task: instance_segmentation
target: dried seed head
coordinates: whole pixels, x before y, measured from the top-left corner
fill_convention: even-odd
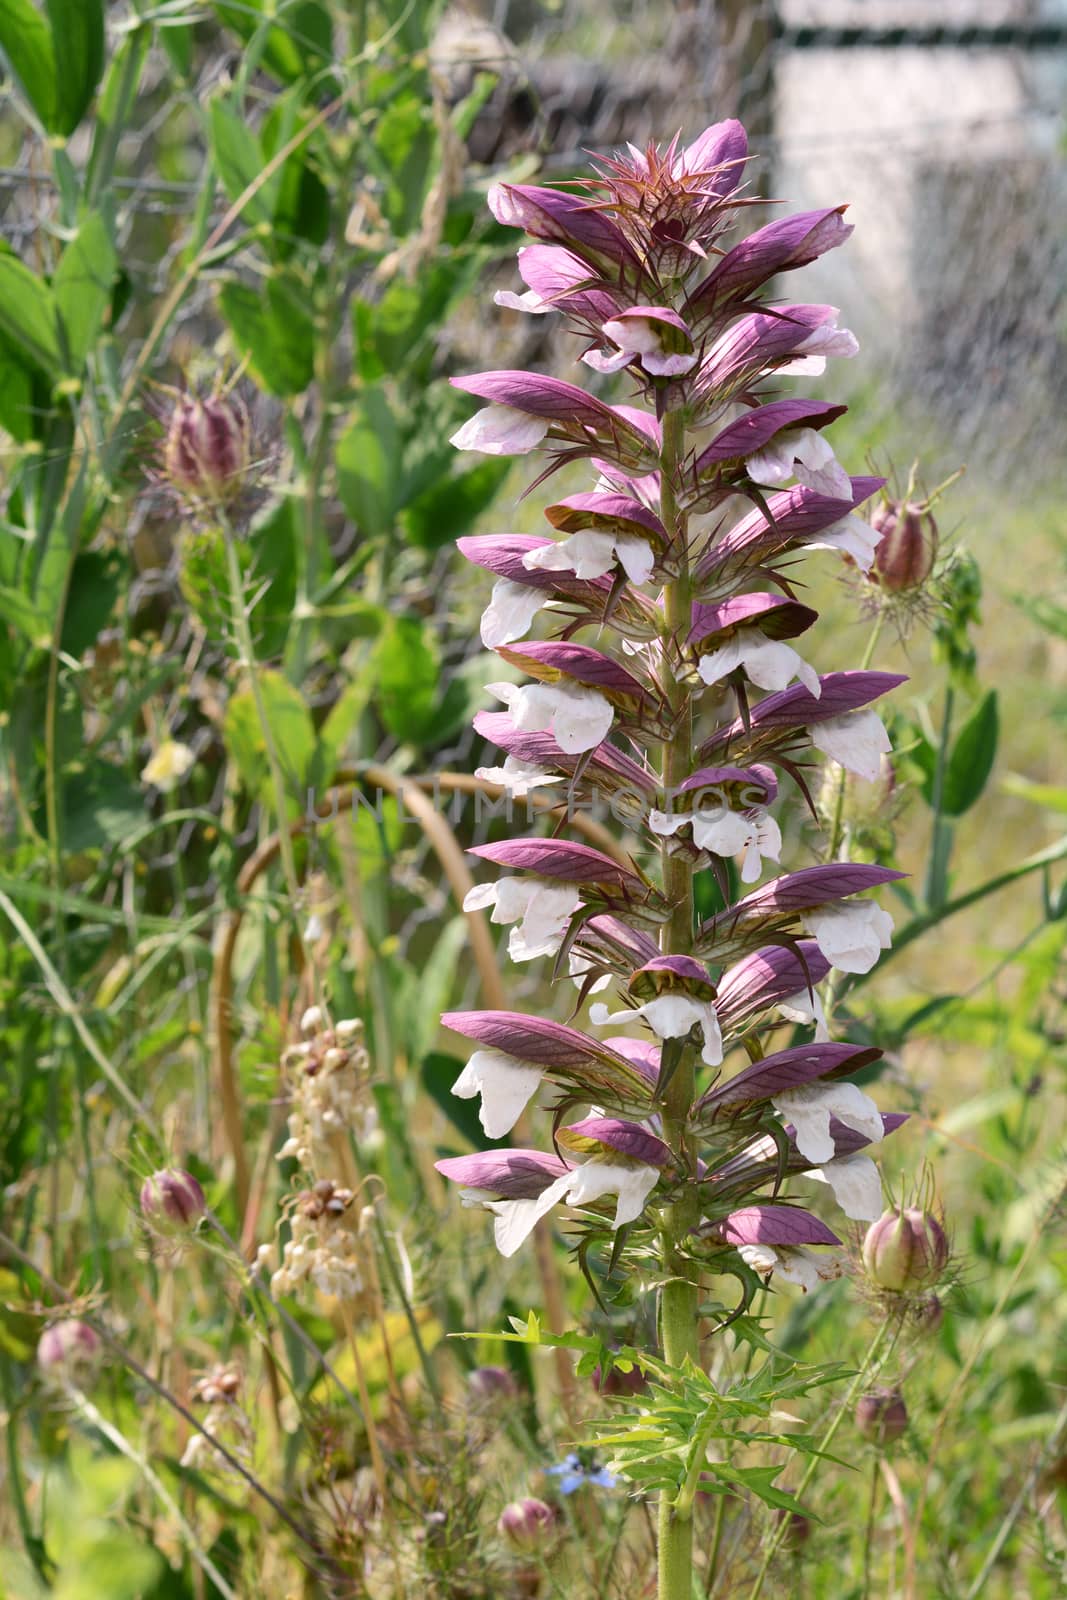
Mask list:
[[[180,1169],[162,1169],[151,1175],[143,1184],[140,1193],[140,1209],[143,1217],[156,1231],[165,1232],[192,1229],[207,1211],[205,1195],[198,1181],[187,1171]]]
[[[552,1508],[539,1499],[528,1497],[520,1501],[514,1501],[505,1507],[498,1521],[498,1531],[519,1551],[528,1554],[543,1550],[556,1540],[556,1514]]]
[[[186,498],[202,504],[221,506],[232,502],[241,491],[250,460],[250,428],[247,412],[235,396],[202,399],[186,396],[177,403],[171,417],[163,449],[163,471],[173,488]]]
[[[871,525],[880,537],[869,576],[871,581],[890,593],[902,595],[922,588],[932,572],[938,552],[938,532],[936,522],[924,503],[886,499],[876,508],[871,518]]]
[[[855,1422],[858,1429],[863,1436],[882,1446],[894,1442],[906,1432],[908,1425],[908,1412],[899,1388],[879,1387],[861,1396],[856,1405]]]
[[[37,1365],[46,1376],[60,1380],[77,1377],[93,1367],[101,1353],[101,1340],[91,1326],[77,1319],[69,1319],[49,1326],[41,1335],[37,1348]]]
[[[192,1398],[205,1404],[212,1405],[230,1404],[236,1400],[241,1388],[241,1374],[235,1367],[216,1366],[197,1380],[192,1389]]]
[[[943,1274],[949,1258],[948,1240],[940,1222],[928,1211],[910,1207],[886,1211],[867,1231],[862,1248],[863,1263],[868,1277],[878,1288],[895,1293],[919,1293],[932,1287]]]

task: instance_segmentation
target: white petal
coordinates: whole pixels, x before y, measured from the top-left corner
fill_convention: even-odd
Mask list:
[[[813,724],[809,730],[812,743],[821,751],[855,774],[869,781],[877,781],[881,772],[881,756],[890,752],[892,746],[885,728],[878,714],[867,707]]]
[[[494,293],[494,302],[499,306],[535,315],[546,314],[556,308],[551,303],[547,302],[532,288],[520,294],[505,290]]]
[[[761,813],[752,819],[750,833],[746,843],[741,875],[742,882],[755,883],[762,873],[762,856],[778,863],[782,844],[781,832],[776,821],[766,813]]]
[[[860,570],[864,572],[869,571],[882,535],[861,517],[852,512],[825,530],[817,538],[805,540],[805,549],[837,549],[850,556]]]
[[[685,994],[667,994],[656,997],[639,1009],[657,1036],[662,1039],[685,1037],[697,1023],[702,1022],[702,1009],[701,1002]]]
[[[550,1209],[562,1199],[572,1182],[572,1173],[568,1171],[550,1185],[537,1198],[495,1200],[485,1201],[485,1208],[495,1214],[494,1235],[497,1249],[505,1257],[511,1257],[526,1239],[537,1223]]]
[[[662,344],[659,328],[653,319],[641,317],[625,317],[604,322],[602,329],[604,335],[620,348],[630,354],[652,354],[661,352]]]
[[[822,434],[811,428],[800,428],[793,435],[796,461],[795,474],[798,482],[830,497],[851,500],[852,488],[849,476],[836,460],[832,448]]]
[[[841,1276],[841,1265],[836,1255],[820,1257],[802,1246],[780,1250],[776,1271],[779,1278],[798,1285],[806,1292],[817,1289],[821,1283]]]
[[[881,1216],[883,1208],[882,1186],[878,1168],[870,1157],[860,1154],[838,1157],[819,1168],[813,1169],[805,1175],[829,1184],[840,1207],[852,1221],[875,1221]]]
[[[741,629],[737,637],[746,674],[757,687],[775,691],[784,689],[796,676],[816,698],[821,697],[821,684],[818,673],[806,662],[794,648],[783,642],[769,639],[757,629]]]
[[[870,971],[878,961],[881,951],[890,947],[893,924],[891,916],[872,901],[855,900],[850,902],[820,907],[805,913],[804,920],[808,930],[816,940],[822,953],[832,965],[845,972],[864,974]]]
[[[532,570],[573,571],[578,578],[586,581],[598,578],[611,571],[615,564],[615,543],[611,533],[594,530],[583,530],[561,541],[530,551],[523,559],[523,565]]]
[[[742,663],[741,639],[739,635],[735,635],[720,647],[700,657],[698,663],[698,675],[707,686],[718,681]]]
[[[515,455],[527,453],[538,446],[547,434],[549,425],[547,420],[505,405],[491,404],[474,414],[449,440],[458,449],[477,451],[492,455]]]
[[[751,823],[743,816],[724,807],[720,810],[700,808],[693,817],[693,839],[698,848],[711,851],[722,856],[732,856],[744,848],[752,832]]]
[[[648,581],[655,564],[655,553],[648,541],[634,535],[618,535],[615,540],[615,548],[618,561],[632,584],[642,584]]]
[[[765,1276],[778,1266],[779,1258],[778,1253],[772,1246],[760,1243],[744,1244],[737,1247],[738,1253],[747,1264],[761,1276]]]
[[[549,596],[542,590],[504,578],[494,582],[489,605],[482,614],[480,630],[482,643],[490,649],[521,639],[527,634],[534,618],[547,602]]]
[[[521,926],[513,931],[509,939],[509,954],[514,961],[523,961],[553,953],[559,949],[573,913],[582,905],[578,890],[569,885],[536,884],[528,900]]]
[[[578,1206],[591,1203],[608,1193],[617,1193],[618,1201],[613,1226],[617,1228],[634,1220],[642,1214],[648,1195],[658,1182],[659,1170],[646,1164],[624,1166],[594,1160],[577,1167],[571,1175],[572,1183],[567,1195],[567,1204]]]
[[[495,923],[506,925],[520,920],[525,916],[531,900],[538,890],[537,880],[506,876],[498,879],[495,885],[495,900],[494,909],[490,920]]]
[[[472,887],[465,896],[462,905],[463,911],[482,910],[496,906],[498,885],[493,882]]]
[[[822,1166],[834,1159],[836,1151],[830,1131],[830,1117],[834,1116],[873,1142],[883,1138],[884,1126],[878,1107],[857,1085],[846,1083],[800,1085],[773,1097],[771,1102],[784,1120],[794,1124],[796,1145],[801,1154],[814,1165]]]
[[[563,777],[543,771],[534,765],[508,754],[502,767],[481,767],[475,770],[475,777],[487,782],[500,785],[516,798],[523,798],[535,787],[558,784],[565,781]]]
[[[650,809],[647,819],[648,826],[652,832],[662,837],[670,837],[674,835],[683,827],[690,823],[693,819],[691,813],[674,813],[670,814],[656,809]]]
[[[632,356],[626,351],[621,351],[611,354],[595,349],[582,354],[581,361],[596,371],[603,373],[612,373],[620,370],[632,360]]]
[[[614,714],[612,706],[602,695],[590,689],[575,687],[554,687],[555,709],[552,721],[552,734],[561,750],[569,754],[595,749],[606,737],[612,725]]]
[[[493,682],[486,685],[486,691],[505,704],[510,707],[520,693],[520,687],[514,683],[505,681]]]
[[[751,481],[762,486],[776,487],[786,482],[794,476],[794,457],[791,433],[787,432],[774,438],[760,450],[747,457],[745,461],[746,472]]]
[[[450,1091],[458,1097],[468,1099],[481,1095],[479,1118],[482,1127],[489,1138],[501,1138],[509,1133],[538,1089],[543,1078],[542,1070],[495,1049],[475,1051]]]
[[[817,992],[811,993],[805,990],[778,1003],[778,1010],[785,1019],[801,1025],[815,1023],[816,1029],[813,1042],[830,1042],[830,1038],[827,1021],[821,998]]]
[[[587,957],[572,950],[568,954],[568,967],[570,976],[578,988],[582,987],[588,974],[594,970],[594,963]],[[612,973],[602,973],[586,991],[591,994],[601,992],[611,984]]]
[[[641,365],[650,375],[671,377],[681,376],[690,371],[696,365],[698,358],[696,353],[675,352],[645,353],[640,360]]]

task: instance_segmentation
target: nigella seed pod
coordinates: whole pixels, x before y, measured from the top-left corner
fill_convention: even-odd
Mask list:
[[[37,1348],[37,1363],[42,1372],[48,1377],[60,1379],[70,1378],[92,1367],[101,1352],[101,1340],[91,1326],[77,1319],[69,1319],[52,1325],[41,1335]]]
[[[509,1503],[503,1510],[498,1521],[498,1531],[518,1550],[527,1555],[543,1550],[555,1540],[556,1512],[542,1500],[531,1497]]]
[[[887,1211],[868,1228],[862,1248],[863,1263],[869,1279],[879,1288],[896,1293],[919,1293],[932,1287],[941,1276],[948,1262],[949,1248],[945,1232],[940,1222],[929,1212],[915,1208],[900,1208]]]
[[[871,519],[872,528],[880,536],[869,575],[880,587],[894,594],[905,594],[919,589],[929,577],[937,556],[938,532],[935,520],[924,504],[907,501],[884,500],[875,510]]]
[[[161,1232],[180,1231],[193,1228],[206,1213],[207,1207],[205,1195],[198,1181],[189,1173],[181,1169],[161,1169],[145,1180],[140,1192],[140,1208],[142,1216],[151,1227]]]
[[[250,431],[247,413],[236,397],[200,399],[186,396],[179,401],[172,414],[163,449],[163,473],[178,492],[194,501],[220,506],[228,504],[240,493],[250,459]]]
[[[864,1437],[881,1446],[895,1442],[906,1432],[908,1425],[908,1412],[900,1390],[888,1387],[879,1387],[861,1396],[856,1405],[855,1422],[858,1430]]]

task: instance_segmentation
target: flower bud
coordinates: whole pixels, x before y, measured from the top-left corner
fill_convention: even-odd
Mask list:
[[[219,505],[227,504],[240,493],[250,458],[250,433],[247,412],[235,398],[211,398],[204,400],[187,396],[179,401],[172,415],[163,450],[163,470],[173,487],[194,500]]]
[[[37,1362],[43,1373],[50,1377],[61,1379],[71,1377],[93,1365],[100,1353],[101,1340],[91,1326],[77,1319],[69,1319],[49,1326],[41,1335],[37,1348]]]
[[[514,1398],[518,1393],[518,1385],[513,1375],[503,1367],[490,1365],[477,1368],[470,1373],[468,1379],[468,1387],[472,1397],[481,1403],[490,1403]]]
[[[514,1501],[505,1507],[498,1521],[498,1531],[519,1551],[529,1554],[544,1550],[555,1538],[556,1512],[548,1505],[539,1499],[528,1497],[520,1501]]]
[[[181,1169],[161,1169],[145,1180],[140,1192],[140,1210],[146,1222],[159,1231],[185,1230],[195,1226],[207,1209],[205,1195],[198,1181],[189,1173]]]
[[[862,1248],[863,1263],[870,1280],[880,1288],[900,1293],[917,1293],[929,1288],[941,1277],[948,1260],[948,1242],[942,1225],[929,1212],[915,1208],[888,1210],[868,1228]]]
[[[908,502],[885,500],[877,507],[871,518],[871,526],[881,537],[875,552],[870,578],[882,588],[894,594],[903,594],[920,588],[930,575],[937,555],[938,537],[936,522],[924,505]]]
[[[618,1366],[614,1364],[605,1378],[598,1364],[593,1373],[593,1384],[599,1394],[615,1396],[630,1396],[643,1392],[647,1387],[647,1378],[636,1364],[628,1371],[624,1371]]]
[[[860,1433],[871,1441],[883,1446],[897,1440],[906,1432],[908,1425],[908,1412],[900,1389],[880,1387],[861,1396],[856,1405],[855,1422]]]

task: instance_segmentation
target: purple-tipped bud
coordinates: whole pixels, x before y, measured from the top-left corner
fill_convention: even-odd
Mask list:
[[[640,1368],[635,1365],[628,1371],[624,1371],[618,1366],[614,1365],[605,1377],[599,1364],[593,1372],[593,1386],[599,1394],[620,1397],[626,1397],[645,1392],[649,1383]]]
[[[92,1366],[100,1355],[101,1341],[95,1330],[86,1323],[76,1319],[69,1319],[50,1326],[41,1336],[37,1348],[37,1362],[42,1372],[48,1376],[59,1379],[70,1377]]]
[[[483,1404],[506,1401],[515,1398],[519,1392],[519,1387],[514,1375],[504,1367],[489,1365],[474,1369],[468,1376],[468,1388],[472,1397]]]
[[[865,1437],[882,1446],[894,1442],[906,1432],[908,1425],[908,1412],[900,1389],[879,1387],[861,1396],[856,1405],[855,1422],[858,1430]]]
[[[884,500],[875,510],[871,518],[872,527],[880,536],[869,577],[889,593],[904,594],[920,588],[930,575],[936,559],[938,544],[937,524],[929,511],[916,503]]]
[[[886,1211],[867,1231],[862,1250],[864,1266],[871,1281],[880,1288],[899,1293],[918,1293],[933,1286],[944,1272],[949,1256],[948,1240],[940,1222],[929,1212],[914,1207]]]
[[[544,1502],[532,1497],[509,1503],[503,1510],[498,1521],[498,1531],[518,1550],[525,1554],[543,1552],[555,1541],[557,1516],[554,1510]]]
[[[163,449],[163,464],[165,475],[176,490],[197,501],[218,505],[229,503],[241,492],[250,457],[250,431],[247,413],[234,397],[201,399],[185,397],[178,402],[172,415]]]
[[[204,1193],[198,1181],[189,1173],[181,1169],[161,1169],[145,1180],[140,1192],[140,1210],[145,1221],[159,1231],[183,1230],[192,1228],[205,1215],[207,1207]]]

